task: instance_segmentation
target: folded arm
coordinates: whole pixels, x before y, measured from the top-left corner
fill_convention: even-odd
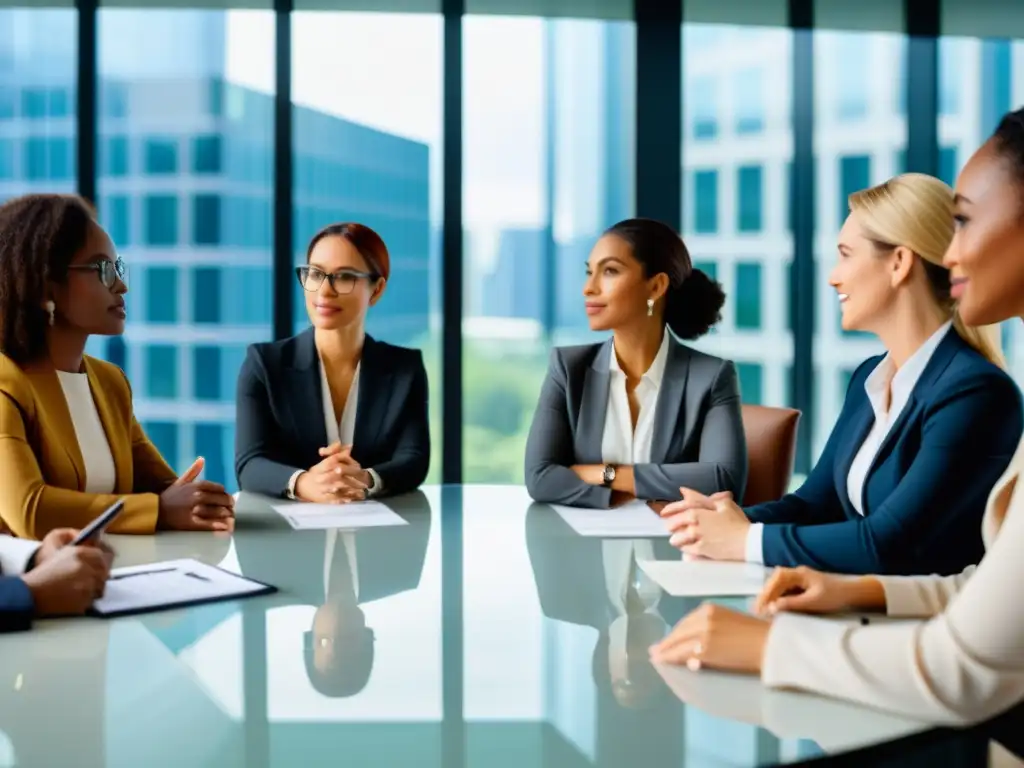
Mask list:
[[[417,365],[410,391],[404,403],[400,420],[401,432],[391,458],[371,468],[381,477],[384,495],[395,495],[412,491],[424,482],[428,473],[430,460],[430,442],[428,412],[428,380],[421,353],[417,352]]]
[[[279,460],[276,448],[280,443],[277,427],[270,404],[265,369],[254,347],[250,347],[239,373],[236,397],[236,421],[235,468],[240,490],[271,496],[280,497],[286,493],[291,477],[298,472],[308,469]]]
[[[949,601],[945,611],[926,622],[905,622],[864,626],[790,614],[777,617],[770,631],[764,657],[762,677],[766,685],[807,690],[938,723],[962,726],[985,721],[1024,699],[1024,615],[1013,587],[1024,580],[1024,560],[1018,551],[1024,538],[1024,492],[1013,497],[997,539],[977,568],[956,579],[938,579],[930,595],[937,601]],[[930,579],[921,576],[912,582],[922,588]]]
[[[528,437],[525,452],[525,477],[527,489],[531,497],[539,502],[598,508],[607,508],[611,506],[612,493],[611,489],[584,482],[571,467],[576,465],[572,431],[568,414],[568,400],[566,395],[567,375],[557,349],[552,351],[549,369],[542,388]]]
[[[62,527],[82,528],[122,496],[114,494],[93,494],[48,485],[42,475],[36,456],[28,442],[25,419],[20,406],[8,394],[0,394],[0,465],[5,469],[3,481],[0,485],[0,508],[5,522],[16,535],[22,538],[40,539],[51,530]],[[125,509],[109,527],[110,533],[149,534],[156,530],[160,498],[154,493],[135,493],[125,497]]]
[[[701,431],[699,455],[696,462],[658,464],[652,463],[635,464],[632,469],[636,497],[643,499],[663,500],[679,498],[679,487],[686,487],[708,495],[721,491],[731,491],[736,499],[741,500],[746,487],[747,459],[746,441],[743,427],[738,377],[733,363],[724,361],[711,387],[708,410],[705,414]]]
[[[842,573],[900,573],[905,567],[909,552],[920,547],[934,529],[955,528],[959,518],[969,516],[979,527],[988,493],[1006,467],[1021,436],[1022,420],[1020,401],[1015,385],[1008,379],[989,377],[961,386],[933,405],[925,418],[919,450],[906,474],[882,505],[863,518],[834,523],[805,526],[790,524],[764,526],[763,551],[766,566],[808,566],[821,570]],[[961,546],[960,542],[947,542],[945,546]]]

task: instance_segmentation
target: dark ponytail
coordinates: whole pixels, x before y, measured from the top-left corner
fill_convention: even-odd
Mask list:
[[[641,264],[647,279],[661,273],[667,274],[669,287],[665,297],[664,320],[675,335],[682,339],[693,340],[707,333],[722,318],[720,313],[725,301],[725,295],[721,285],[704,272],[693,268],[688,250],[679,234],[666,224],[653,219],[635,218],[621,221],[605,231],[604,235],[613,235],[623,240],[630,246],[633,255]]]
[[[702,271],[694,268],[686,279],[677,287],[670,288],[666,296],[665,317],[666,323],[676,336],[685,340],[694,340],[704,335],[721,320],[721,311],[726,298],[721,284]]]

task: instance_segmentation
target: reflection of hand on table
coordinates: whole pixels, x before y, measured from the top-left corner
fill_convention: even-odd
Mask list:
[[[769,689],[757,677],[705,670],[694,672],[684,667],[655,662],[654,667],[672,692],[685,704],[694,707],[711,716],[761,727],[780,739],[806,739],[816,743],[827,752],[834,753],[895,739],[927,729],[927,724],[903,718],[835,699],[793,691]]]

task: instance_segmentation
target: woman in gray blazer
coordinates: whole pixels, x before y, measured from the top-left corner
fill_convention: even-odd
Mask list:
[[[319,503],[341,502],[409,492],[425,481],[430,459],[427,377],[420,352],[374,340],[364,329],[366,313],[382,296],[389,276],[390,258],[385,244],[373,229],[354,222],[328,225],[314,236],[307,250],[307,263],[297,269],[298,280],[306,292],[306,308],[313,327],[287,340],[251,345],[238,377],[235,468],[241,490]]]
[[[721,285],[693,266],[687,249],[678,234],[665,224],[649,219],[627,219],[609,228],[598,241],[589,257],[583,294],[591,330],[612,332],[612,338],[603,343],[554,349],[527,442],[525,468],[527,490],[536,501],[604,509],[631,497],[649,500],[677,499],[682,486],[708,492],[729,491],[741,499],[746,483],[747,459],[736,370],[732,362],[699,352],[675,340],[700,338],[718,321],[725,298]]]

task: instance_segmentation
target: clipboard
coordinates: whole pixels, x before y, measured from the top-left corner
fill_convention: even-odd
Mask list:
[[[196,606],[204,604],[257,597],[278,592],[277,587],[189,558],[114,569],[107,583],[104,595],[89,608],[88,615],[100,618],[114,618]]]

